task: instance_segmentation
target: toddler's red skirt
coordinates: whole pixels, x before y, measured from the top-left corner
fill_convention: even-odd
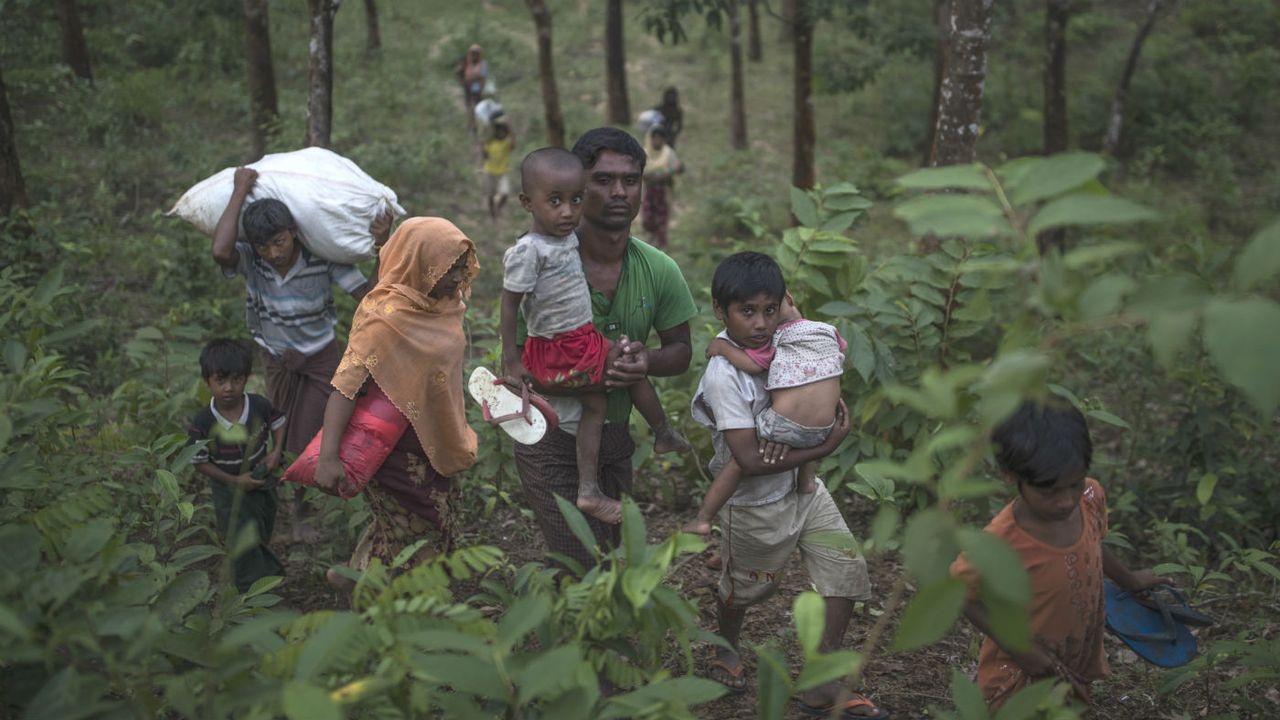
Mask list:
[[[522,359],[526,368],[537,381],[544,385],[571,388],[600,383],[603,378],[604,369],[611,343],[589,322],[575,329],[548,339],[529,336],[526,340]]]

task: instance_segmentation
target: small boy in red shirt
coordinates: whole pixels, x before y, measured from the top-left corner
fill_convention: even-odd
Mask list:
[[[1026,402],[993,432],[997,463],[1006,481],[1017,485],[1019,495],[988,524],[985,531],[1005,541],[1018,554],[1030,578],[1032,597],[1028,610],[1033,643],[1024,653],[1007,650],[991,634],[986,608],[971,594],[964,614],[986,636],[980,650],[977,683],[992,710],[1031,682],[1055,675],[1072,684],[1079,699],[1088,702],[1088,683],[1106,676],[1108,669],[1102,643],[1105,615],[1103,576],[1133,593],[1172,581],[1149,570],[1131,571],[1102,544],[1107,531],[1106,495],[1098,481],[1086,477],[1093,452],[1085,418],[1075,407],[1066,404]],[[951,575],[964,578],[973,588],[978,575],[963,554],[951,566]]]

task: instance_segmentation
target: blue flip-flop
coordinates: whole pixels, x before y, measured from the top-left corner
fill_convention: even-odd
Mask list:
[[[1165,605],[1155,609],[1145,605],[1131,593],[1122,590],[1109,581],[1104,581],[1105,597],[1105,620],[1107,629],[1119,638],[1137,654],[1145,660],[1158,666],[1169,668],[1184,665],[1196,656],[1198,649],[1196,640],[1185,625],[1175,620]]]

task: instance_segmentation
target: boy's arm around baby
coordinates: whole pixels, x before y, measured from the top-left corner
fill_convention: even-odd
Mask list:
[[[835,451],[851,431],[847,407],[842,399],[837,407],[834,427],[825,442],[812,448],[796,449],[774,443],[759,443],[755,428],[732,429],[723,431],[725,440],[735,460],[745,475],[768,475],[795,469],[807,462],[819,460]]]

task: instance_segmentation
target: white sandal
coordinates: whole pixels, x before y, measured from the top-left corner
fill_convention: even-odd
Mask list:
[[[485,422],[500,427],[517,442],[528,445],[536,443],[558,425],[558,417],[554,410],[544,398],[533,392],[525,384],[518,393],[504,379],[496,377],[486,367],[478,367],[471,374],[468,385],[471,397],[482,406]]]

